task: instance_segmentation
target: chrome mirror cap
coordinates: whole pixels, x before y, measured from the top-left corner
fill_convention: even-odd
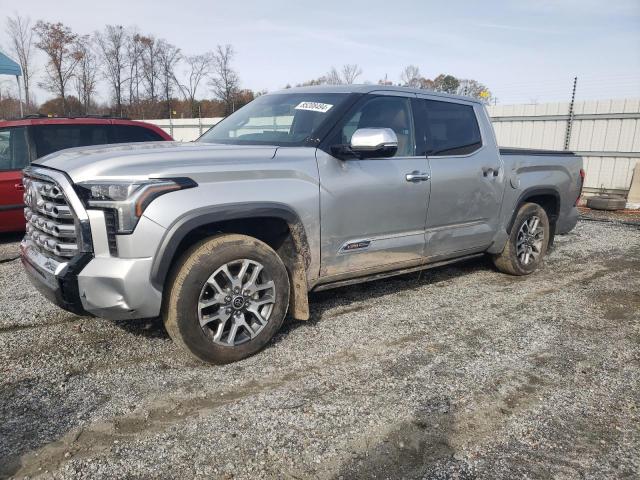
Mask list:
[[[394,131],[389,128],[360,128],[353,133],[350,144],[350,147],[353,152],[364,154],[367,156],[376,156],[389,157],[395,155],[398,147],[398,140]]]

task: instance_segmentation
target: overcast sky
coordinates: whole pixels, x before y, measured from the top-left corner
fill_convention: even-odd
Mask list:
[[[578,99],[640,97],[640,0],[535,0],[375,1],[324,0],[315,2],[274,0],[254,1],[180,0],[110,0],[105,2],[66,0],[0,0],[0,11],[4,15],[15,13],[53,22],[61,21],[79,33],[90,33],[107,23],[137,26],[143,32],[168,40],[187,54],[196,54],[214,48],[216,44],[232,44],[236,51],[235,65],[244,88],[272,91],[320,76],[333,66],[357,62],[365,72],[358,80],[374,82],[385,77],[396,83],[404,66],[411,64],[419,66],[422,75],[431,78],[441,73],[475,79],[487,85],[501,103],[558,101],[569,99],[573,76],[578,75]],[[0,45],[7,51],[7,39],[3,20],[0,32]],[[37,100],[44,101],[50,95],[38,89]]]

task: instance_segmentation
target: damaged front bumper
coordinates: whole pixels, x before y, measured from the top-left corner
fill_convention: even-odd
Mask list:
[[[161,293],[153,287],[149,281],[152,259],[146,258],[95,257],[89,253],[79,255],[67,262],[60,262],[42,254],[30,240],[26,239],[21,242],[21,259],[29,278],[39,291],[52,302],[64,309],[79,315],[92,315],[113,320],[154,317],[159,315],[161,304]]]

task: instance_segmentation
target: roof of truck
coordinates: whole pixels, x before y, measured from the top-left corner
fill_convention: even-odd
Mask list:
[[[359,93],[365,94],[382,91],[409,93],[426,95],[467,101],[482,104],[480,100],[470,97],[450,94],[423,89],[413,88],[398,86],[394,86],[371,84],[354,84],[352,85],[321,85],[315,86],[295,87],[277,91],[272,93],[280,94],[285,93]]]

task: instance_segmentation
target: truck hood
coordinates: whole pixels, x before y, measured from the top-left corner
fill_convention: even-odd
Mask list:
[[[163,178],[196,175],[200,172],[210,172],[218,170],[228,171],[230,165],[244,170],[251,164],[267,162],[274,157],[277,147],[273,146],[244,146],[190,142],[147,142],[102,146],[78,147],[57,152],[36,160],[34,164],[56,169],[67,173],[75,183],[91,180],[134,180],[150,178]]]

